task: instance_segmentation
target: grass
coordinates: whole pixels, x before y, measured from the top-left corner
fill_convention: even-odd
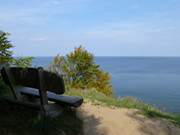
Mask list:
[[[29,108],[25,108],[21,106],[15,105],[13,103],[13,105],[3,101],[4,100],[0,100],[0,135],[50,135],[71,135],[75,134],[77,135],[81,135],[83,131],[83,121],[78,117],[77,116],[75,111],[74,110],[66,109],[62,114],[55,118],[48,118],[48,116],[45,120],[41,117],[40,117],[39,113]]]
[[[122,98],[110,97],[103,94],[94,90],[85,91],[75,90],[70,90],[72,91],[67,91],[66,94],[71,95],[82,96],[85,100],[89,100],[96,104],[100,104],[103,105],[116,107],[121,108],[129,108],[141,110],[141,111],[145,116],[150,117],[154,117],[166,119],[175,124],[179,126],[180,126],[180,114],[174,114],[162,111],[161,110],[156,108],[149,104],[147,104],[133,97],[124,97]]]

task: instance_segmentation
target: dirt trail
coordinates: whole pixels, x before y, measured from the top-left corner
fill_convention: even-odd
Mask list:
[[[137,110],[131,109],[125,109],[111,108],[98,105],[93,105],[90,103],[84,103],[80,109],[79,113],[82,118],[84,121],[84,135],[180,135],[180,128],[177,127],[171,124],[165,120],[159,119],[153,119],[147,118],[139,113],[138,112]]]

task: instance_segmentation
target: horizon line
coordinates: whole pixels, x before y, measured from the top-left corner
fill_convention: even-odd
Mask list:
[[[104,56],[96,55],[98,56],[94,55],[92,56],[97,57],[161,57],[165,58],[170,57],[175,58],[180,57],[180,56]],[[57,55],[53,56],[12,56],[15,57],[56,57]],[[60,55],[63,56],[67,56],[65,55]]]

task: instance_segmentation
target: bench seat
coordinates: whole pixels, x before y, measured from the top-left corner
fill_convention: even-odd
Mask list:
[[[57,103],[63,105],[71,107],[78,107],[83,103],[83,99],[82,97],[74,96],[69,96],[56,94],[52,92],[47,91],[47,95],[48,101],[52,101]],[[39,91],[38,89],[27,87],[19,87],[21,88],[17,88],[17,92],[18,90],[20,93],[20,94],[34,97],[39,98],[40,98]]]

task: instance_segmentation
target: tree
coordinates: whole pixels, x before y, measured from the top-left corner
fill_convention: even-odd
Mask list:
[[[11,34],[0,31],[0,70],[1,68],[1,64],[9,63],[7,64],[9,65],[21,67],[30,67],[32,63],[32,57],[24,57],[14,58],[12,57],[13,51],[9,50],[13,48],[13,46],[9,40],[8,41],[8,36]],[[1,95],[1,90],[7,89],[7,88],[2,79],[1,74],[0,75],[0,93]]]
[[[8,36],[11,34],[4,32],[0,31],[0,64],[9,63],[9,65],[11,65],[21,67],[31,67],[32,61],[33,58],[31,57],[24,57],[14,58],[12,57],[13,51],[9,49],[12,49],[13,47],[13,46],[9,40],[8,41]]]
[[[107,95],[112,95],[113,92],[111,82],[111,78],[109,74],[110,73],[105,72],[95,63],[94,56],[81,46],[77,48],[76,47],[74,51],[64,57],[59,55],[55,57],[49,69],[54,72],[61,74],[63,74],[66,76],[65,78],[67,84],[74,88],[87,89],[95,88],[97,90]]]
[[[12,51],[10,50],[13,46],[8,39],[9,33],[7,33],[0,31],[0,64],[6,63],[7,62],[11,62],[13,58],[12,57]]]

